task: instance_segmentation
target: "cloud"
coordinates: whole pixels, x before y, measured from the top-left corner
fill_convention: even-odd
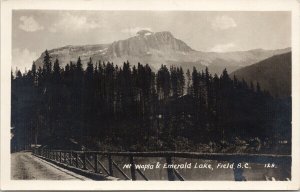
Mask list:
[[[20,17],[21,25],[20,23],[19,28],[23,30],[28,32],[32,32],[42,30],[45,28],[37,22],[32,16],[28,17],[29,16],[22,16]]]
[[[136,35],[138,31],[145,30],[152,31],[151,28],[147,27],[136,27],[132,28],[126,28],[121,30],[122,33],[126,33],[130,35],[130,36],[134,36]]]
[[[12,69],[14,70],[16,67],[23,72],[24,72],[26,67],[27,71],[29,69],[31,69],[32,63],[32,62],[38,58],[38,57],[37,53],[29,51],[28,49],[19,49],[17,48],[12,50]]]
[[[215,52],[221,52],[234,51],[231,49],[236,47],[237,46],[233,43],[228,43],[226,44],[219,44],[210,49],[210,51]]]
[[[50,25],[49,31],[54,33],[60,31],[87,31],[93,29],[100,28],[98,27],[103,27],[103,23],[102,25],[101,22],[94,20],[91,18],[86,16],[82,16],[69,13],[64,13],[60,15],[60,20],[55,23],[51,26]]]
[[[219,16],[217,17],[212,21],[211,25],[214,30],[225,30],[227,29],[236,27],[237,25],[234,19],[228,16]]]

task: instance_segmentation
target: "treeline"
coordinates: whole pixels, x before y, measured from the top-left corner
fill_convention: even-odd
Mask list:
[[[71,139],[91,149],[140,150],[198,150],[196,146],[203,144],[227,145],[245,140],[274,141],[281,139],[290,139],[290,115],[281,104],[266,92],[261,90],[259,83],[248,85],[244,80],[230,79],[225,68],[220,76],[210,74],[207,68],[203,71],[198,71],[194,68],[185,72],[180,67],[172,67],[168,68],[164,65],[155,73],[149,66],[140,64],[131,66],[128,60],[120,67],[112,63],[99,61],[95,63],[90,59],[85,70],[79,57],[76,63],[69,62],[63,69],[57,59],[53,61],[46,50],[42,67],[37,67],[34,62],[30,71],[23,74],[19,71],[12,75],[12,125],[15,129],[15,145],[20,146],[33,143],[48,145],[54,140]],[[61,148],[68,148],[66,144],[61,146]]]

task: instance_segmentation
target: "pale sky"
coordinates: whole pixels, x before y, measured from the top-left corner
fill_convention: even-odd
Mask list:
[[[69,45],[95,44],[108,43],[134,36],[136,32],[142,29],[147,29],[154,32],[163,31],[170,31],[175,37],[184,41],[193,49],[201,51],[214,51],[219,52],[236,51],[240,51],[260,48],[265,49],[275,49],[291,47],[291,16],[290,12],[214,12],[192,11],[76,11],[14,10],[12,22],[12,45],[13,67],[18,65],[18,68],[30,67],[33,60],[37,59],[44,50]]]

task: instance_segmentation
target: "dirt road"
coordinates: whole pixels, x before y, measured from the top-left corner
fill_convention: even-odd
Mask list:
[[[11,154],[11,179],[16,180],[90,180],[90,179],[67,170],[41,159],[34,156],[29,152],[17,152],[19,153],[15,153]]]

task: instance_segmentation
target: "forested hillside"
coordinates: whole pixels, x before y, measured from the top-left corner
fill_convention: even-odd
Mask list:
[[[243,152],[247,152],[249,146],[256,148],[261,146],[270,147],[282,140],[290,141],[291,125],[290,103],[284,106],[280,100],[273,98],[268,92],[262,91],[259,82],[248,86],[245,81],[241,81],[236,78],[231,79],[225,69],[220,76],[210,74],[208,70],[198,72],[195,67],[192,71],[184,71],[179,67],[167,67],[163,64],[157,72],[153,72],[147,64],[131,64],[125,61],[121,68],[109,62],[94,61],[90,59],[85,70],[79,56],[76,63],[71,62],[62,69],[59,60],[53,60],[46,50],[43,60],[43,67],[37,67],[33,62],[32,69],[23,74],[19,71],[12,75],[12,126],[16,129],[14,144],[19,147],[33,143],[37,143],[54,148],[73,148],[67,143],[57,146],[52,143],[67,140],[71,140],[90,149],[128,151],[151,151],[166,150],[189,151],[204,151],[215,152],[224,150],[238,152],[235,146],[242,146],[246,148]],[[273,148],[266,152],[272,152]]]
[[[232,77],[235,75],[239,79],[244,79],[248,84],[253,83],[259,82],[262,89],[268,90],[272,96],[282,98],[291,96],[291,62],[292,64],[291,52],[287,53],[276,55],[264,60],[257,63],[237,70],[230,75]]]

